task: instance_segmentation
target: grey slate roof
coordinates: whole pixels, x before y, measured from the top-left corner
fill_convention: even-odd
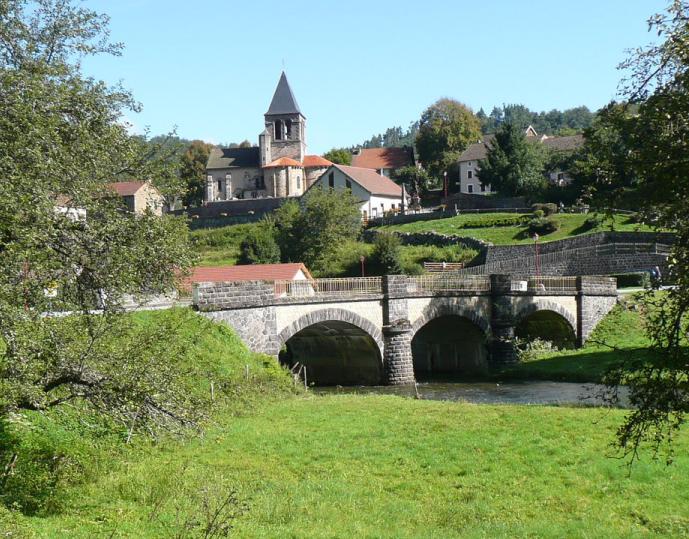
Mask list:
[[[551,136],[541,141],[537,140],[547,147],[557,151],[563,151],[574,150],[582,146],[584,142],[584,137],[580,134],[568,136]],[[484,136],[482,141],[469,145],[461,155],[458,160],[459,162],[472,161],[477,161],[486,158],[488,147],[494,139],[494,134],[489,134]],[[534,140],[533,138],[528,140]]]
[[[489,135],[484,135],[481,141],[468,146],[460,156],[458,160],[459,162],[470,161],[477,161],[486,158],[487,152],[487,144],[490,144],[494,138],[494,134],[487,134]]]
[[[206,168],[209,169],[232,168],[247,167],[260,168],[260,156],[258,147],[242,148],[224,148],[214,147],[211,151]]]
[[[582,134],[576,134],[578,135],[550,137],[542,141],[544,145],[556,151],[565,151],[579,149],[584,143],[584,138]]]
[[[285,72],[283,71],[274,94],[269,108],[265,115],[301,114],[301,112],[287,80]]]

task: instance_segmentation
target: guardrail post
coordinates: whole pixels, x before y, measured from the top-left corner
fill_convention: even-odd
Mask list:
[[[514,342],[515,334],[515,325],[512,301],[512,279],[510,275],[493,275],[489,276],[491,281],[491,323],[492,337],[489,345],[490,363],[494,366],[518,362],[517,350]]]

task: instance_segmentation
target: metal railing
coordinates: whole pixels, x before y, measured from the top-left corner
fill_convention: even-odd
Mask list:
[[[472,276],[444,273],[433,274],[409,277],[409,292],[428,292],[451,291],[461,291],[484,292],[490,291],[490,278],[483,276]]]
[[[382,281],[381,277],[362,277],[358,278],[330,278],[307,280],[278,280],[274,281],[275,297],[305,297],[328,296],[369,295],[375,295],[382,294]]]
[[[578,290],[576,277],[546,276],[539,276],[537,277],[530,277],[524,280],[517,280],[512,282],[512,290],[522,290],[533,293],[550,292],[573,293]]]

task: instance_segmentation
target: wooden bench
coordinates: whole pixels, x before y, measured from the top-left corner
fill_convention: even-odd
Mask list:
[[[423,267],[426,271],[433,272],[456,271],[461,269],[464,267],[464,263],[453,262],[423,262]]]

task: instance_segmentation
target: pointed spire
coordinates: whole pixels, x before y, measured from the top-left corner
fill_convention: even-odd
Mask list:
[[[301,112],[287,80],[285,72],[283,71],[274,94],[269,108],[266,114],[267,115],[295,114],[296,113],[301,114]]]

